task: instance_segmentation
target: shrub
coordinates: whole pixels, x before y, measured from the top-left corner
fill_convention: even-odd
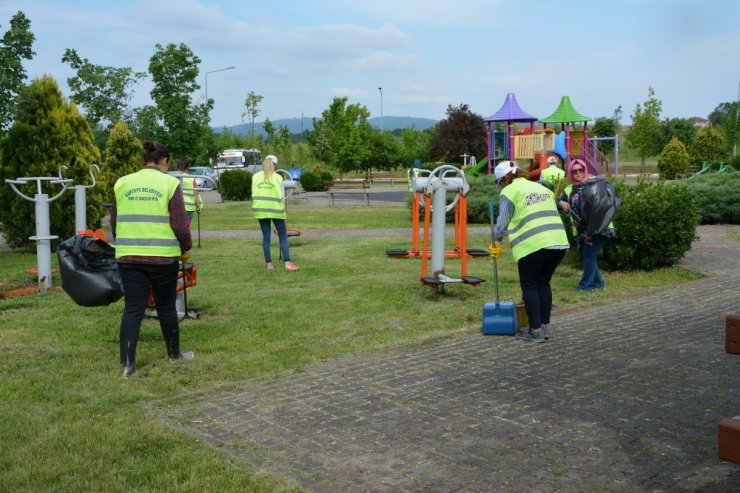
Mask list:
[[[700,175],[686,181],[686,185],[695,195],[698,201],[702,224],[740,224],[740,195],[738,191],[740,187],[740,172],[730,172],[728,173],[715,173]]]
[[[466,180],[470,186],[470,190],[468,194],[467,217],[468,223],[475,224],[490,224],[489,211],[489,199],[493,199],[495,213],[498,214],[499,195],[497,191],[493,175],[480,174],[476,176],[466,176]]]
[[[617,238],[608,242],[603,252],[604,258],[610,267],[621,270],[643,269],[647,270],[674,265],[690,248],[692,243],[696,238],[695,230],[700,218],[698,202],[693,192],[684,184],[667,184],[663,182],[652,184],[642,182],[630,189],[622,184],[615,185],[616,192],[623,199],[623,203],[614,219]]]
[[[689,162],[689,155],[684,144],[675,136],[665,145],[658,158],[657,168],[661,178],[666,179],[675,179],[677,174],[684,173]]]
[[[334,177],[331,172],[325,171],[320,171],[320,176],[322,183],[325,182],[332,182],[334,181]]]
[[[321,174],[320,172],[304,171],[299,181],[305,191],[320,191],[324,190],[324,186]]]
[[[724,160],[726,155],[724,142],[722,134],[712,127],[707,127],[697,131],[691,153],[691,162],[699,166],[703,161],[712,162]]]
[[[248,172],[240,170],[227,170],[220,175],[218,185],[221,196],[224,200],[242,201],[251,199],[252,174]]]

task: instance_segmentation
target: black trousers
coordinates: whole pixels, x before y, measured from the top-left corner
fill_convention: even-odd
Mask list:
[[[539,329],[542,324],[549,324],[552,306],[552,294],[550,282],[557,267],[564,257],[566,249],[540,249],[518,260],[518,269],[523,298],[529,322],[529,329]]]
[[[120,357],[122,365],[134,365],[136,356],[136,349],[142,320],[145,313],[150,286],[154,295],[156,310],[169,357],[176,357],[179,353],[179,328],[176,304],[179,261],[169,264],[158,265],[140,264],[118,264],[124,292],[125,306],[120,325]]]

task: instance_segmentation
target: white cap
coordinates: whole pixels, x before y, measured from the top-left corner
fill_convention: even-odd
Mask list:
[[[514,172],[519,168],[516,162],[512,161],[502,161],[495,167],[494,172],[496,182],[500,181],[503,177],[510,173]]]
[[[272,161],[276,166],[278,163],[278,158],[274,155],[271,154],[271,155],[266,156],[265,160],[272,160]]]
[[[550,156],[549,158],[548,156],[547,163],[550,164],[557,164],[557,158],[554,156]]]

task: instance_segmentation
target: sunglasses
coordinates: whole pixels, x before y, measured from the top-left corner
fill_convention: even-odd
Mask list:
[[[578,173],[583,173],[584,171],[584,169],[582,168],[573,168],[572,171],[573,174]]]

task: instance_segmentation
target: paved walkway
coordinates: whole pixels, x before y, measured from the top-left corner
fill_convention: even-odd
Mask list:
[[[545,344],[528,344],[511,337],[482,336],[476,331],[434,343],[314,365],[271,381],[245,381],[224,389],[210,389],[153,405],[152,411],[166,417],[175,426],[231,453],[263,470],[292,479],[307,490],[321,492],[407,491],[514,492],[740,492],[740,466],[717,459],[717,422],[740,413],[740,356],[724,352],[724,314],[740,310],[740,242],[727,238],[728,231],[740,235],[740,227],[699,227],[700,239],[682,264],[707,276],[676,288],[654,289],[635,299],[574,313],[555,313],[555,337]]]

